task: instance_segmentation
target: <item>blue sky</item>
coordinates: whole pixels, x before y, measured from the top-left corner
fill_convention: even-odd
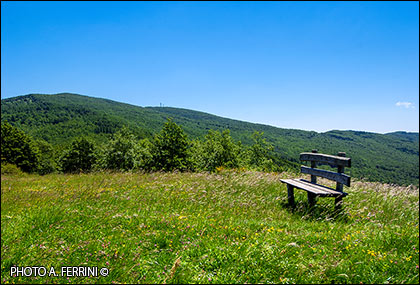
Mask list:
[[[1,99],[32,93],[52,93],[69,92],[114,100],[141,106],[172,106],[202,111],[225,117],[287,128],[310,130],[322,132],[334,129],[368,131],[382,133],[397,131],[419,132],[419,2],[414,2],[15,2],[1,1]]]

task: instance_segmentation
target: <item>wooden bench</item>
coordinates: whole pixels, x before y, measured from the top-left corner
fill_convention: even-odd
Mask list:
[[[337,156],[317,153],[317,150],[312,150],[312,153],[305,152],[300,154],[300,161],[311,161],[311,168],[301,165],[301,173],[307,174],[311,174],[311,181],[303,179],[281,179],[280,181],[287,184],[288,196],[288,201],[290,206],[294,207],[294,188],[301,189],[307,192],[308,202],[311,207],[315,205],[317,195],[318,197],[335,197],[335,207],[338,211],[341,208],[342,198],[349,194],[343,192],[343,185],[350,186],[350,176],[344,174],[344,167],[351,167],[351,159],[346,156],[345,152],[339,152]],[[336,188],[333,189],[323,185],[317,184],[317,176],[336,181]],[[330,171],[316,168],[317,165],[329,165],[333,167],[337,167],[337,172]]]

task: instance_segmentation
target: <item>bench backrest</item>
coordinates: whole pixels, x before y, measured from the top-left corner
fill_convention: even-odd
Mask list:
[[[311,168],[301,165],[301,172],[307,174],[311,174],[311,183],[316,183],[316,178],[317,176],[325,178],[336,181],[337,185],[336,190],[342,192],[343,190],[342,185],[350,186],[350,176],[344,174],[344,167],[351,167],[351,159],[347,157],[345,153],[341,152],[336,156],[318,153],[313,149],[311,153],[307,152],[300,154],[300,161],[311,161]],[[329,165],[333,167],[337,167],[337,172],[319,169],[316,168],[317,165]]]

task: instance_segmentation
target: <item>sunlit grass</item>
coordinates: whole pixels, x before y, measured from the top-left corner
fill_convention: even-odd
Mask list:
[[[1,185],[1,283],[241,283],[419,283],[419,234],[419,192],[416,188],[355,181],[345,191],[350,194],[345,199],[342,213],[334,213],[333,198],[318,199],[315,209],[309,211],[305,191],[295,190],[296,209],[292,210],[287,206],[286,187],[278,179],[293,175],[285,173],[279,174],[218,169],[218,173],[98,173],[75,175],[45,175],[2,176]],[[25,266],[89,266],[108,267],[109,277],[10,277],[10,269],[12,265]]]

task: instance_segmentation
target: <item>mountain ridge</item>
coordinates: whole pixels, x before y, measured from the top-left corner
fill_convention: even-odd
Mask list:
[[[128,126],[138,138],[151,138],[155,133],[159,132],[166,119],[170,117],[185,130],[190,139],[202,138],[211,129],[220,131],[229,129],[233,138],[241,141],[247,145],[252,143],[251,137],[254,131],[263,132],[268,142],[272,143],[276,153],[282,158],[295,162],[299,162],[299,153],[316,149],[320,152],[334,154],[343,151],[354,161],[351,172],[357,177],[365,177],[370,180],[391,183],[418,185],[419,155],[418,147],[419,143],[419,133],[399,131],[383,134],[362,131],[348,130],[333,130],[322,132],[280,128],[273,126],[227,118],[200,111],[171,107],[144,107],[102,98],[70,93],[60,93],[56,94],[31,94],[2,99],[2,121],[6,121],[20,128],[35,138],[43,139],[54,145],[65,145],[78,136],[88,136],[99,143],[107,141],[111,135],[124,125]]]
[[[169,109],[184,110],[190,112],[195,112],[204,114],[229,120],[258,125],[271,127],[280,129],[295,130],[311,132],[315,132],[321,134],[323,134],[334,131],[353,132],[378,134],[385,135],[403,135],[401,136],[419,135],[419,132],[414,132],[401,130],[391,131],[393,132],[380,133],[369,131],[365,131],[349,129],[344,130],[338,129],[332,129],[327,131],[321,132],[316,131],[312,130],[308,130],[292,128],[285,128],[263,123],[251,122],[243,120],[232,118],[224,117],[220,115],[216,115],[205,111],[188,109],[189,108],[177,107],[172,107],[168,106],[164,107],[156,106],[142,106],[129,103],[122,102],[110,99],[80,94],[64,92],[59,93],[51,94],[36,93],[32,93],[24,95],[20,95],[1,99],[3,101],[11,100],[15,100],[21,97],[35,96],[39,95],[44,96],[61,96],[59,95],[68,96],[77,96],[84,97],[106,101],[110,103],[114,103],[143,108],[156,109],[156,108]]]

